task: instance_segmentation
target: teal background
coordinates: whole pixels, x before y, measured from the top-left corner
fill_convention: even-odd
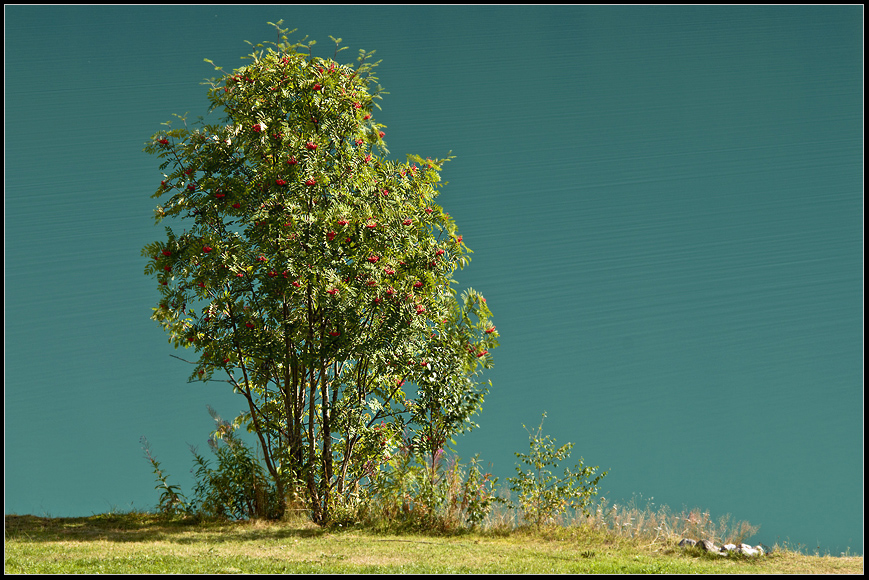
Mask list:
[[[343,38],[342,61],[354,60],[360,48],[378,51],[380,81],[388,92],[377,115],[393,157],[457,155],[443,173],[449,183],[440,199],[475,254],[458,280],[485,293],[502,338],[479,428],[458,443],[463,458],[478,453],[502,479],[514,474],[514,452],[527,450],[527,432],[547,412],[544,429],[561,443],[576,442],[573,457],[611,471],[602,484],[608,501],[623,502],[638,494],[676,509],[698,507],[763,526],[754,542],[799,544],[829,552],[863,552],[863,7],[383,7],[48,7],[5,7],[5,513],[69,516],[155,506],[158,494],[138,440],[145,434],[172,480],[191,490],[189,442],[204,448],[212,423],[205,404],[232,418],[242,405],[222,384],[185,384],[188,371],[149,314],[157,295],[138,250],[162,235],[152,219],[159,161],[141,152],[145,141],[176,113],[206,114],[204,80],[215,73],[204,57],[228,69],[241,66],[250,42],[276,39],[266,22],[279,20],[318,41],[314,54],[332,56],[331,35]]]

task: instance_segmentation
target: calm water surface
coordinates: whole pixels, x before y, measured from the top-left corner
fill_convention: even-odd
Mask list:
[[[608,501],[627,501],[634,493],[676,509],[698,507],[762,525],[754,541],[862,553],[863,132],[862,7],[284,7],[12,7],[6,9],[5,341],[5,512],[63,516],[154,505],[158,498],[138,441],[145,434],[171,477],[191,490],[189,443],[203,447],[211,425],[206,403],[230,417],[242,407],[222,383],[186,385],[187,371],[148,314],[157,294],[142,272],[141,246],[161,235],[150,218],[159,173],[156,160],[140,152],[144,141],[175,113],[206,114],[207,104],[200,80],[213,74],[205,56],[228,68],[240,66],[249,41],[272,38],[266,22],[280,19],[318,40],[317,55],[332,56],[328,35],[343,37],[347,62],[362,48],[378,50],[380,81],[389,92],[379,113],[393,157],[457,155],[447,167],[441,203],[456,219],[475,259],[458,280],[485,293],[502,339],[479,429],[458,442],[464,458],[479,452],[504,481],[528,440],[522,425],[536,426],[546,410],[545,430],[591,464],[611,471],[603,486]]]

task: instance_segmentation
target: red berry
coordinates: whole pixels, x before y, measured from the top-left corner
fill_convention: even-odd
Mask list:
[[[317,148],[317,144],[312,142],[307,142],[306,144],[306,148],[310,150],[316,150]]]
[[[207,253],[211,252],[213,248],[212,248],[209,246],[204,246],[203,248],[203,252],[206,253]]]

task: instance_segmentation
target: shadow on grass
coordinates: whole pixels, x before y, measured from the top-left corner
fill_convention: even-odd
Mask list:
[[[190,517],[172,517],[143,513],[127,513],[123,514],[101,514],[87,517],[49,518],[27,515],[5,515],[5,540],[15,539],[35,543],[65,541],[102,541],[125,542],[162,541],[184,544],[193,544],[205,541],[212,543],[230,541],[237,542],[278,540],[286,538],[313,538],[325,535],[328,531],[309,523],[275,522],[231,522]]]

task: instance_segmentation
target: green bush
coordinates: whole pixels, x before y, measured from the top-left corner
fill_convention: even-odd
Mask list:
[[[216,468],[211,468],[211,462],[198,453],[195,447],[191,446],[194,460],[196,482],[193,499],[189,501],[177,485],[170,485],[158,462],[150,452],[150,445],[145,437],[141,438],[146,457],[152,466],[158,482],[156,488],[162,491],[156,511],[168,515],[202,515],[224,519],[239,520],[256,518],[277,519],[282,515],[284,505],[255,452],[240,439],[235,432],[239,425],[224,421],[209,405],[208,410],[216,424],[216,428],[209,438],[208,443],[217,460]]]
[[[530,449],[528,454],[518,453],[514,454],[528,467],[516,466],[518,477],[507,478],[511,489],[518,497],[518,503],[512,503],[511,507],[520,509],[524,521],[538,528],[542,525],[550,522],[569,508],[580,510],[588,516],[588,507],[592,498],[598,494],[598,483],[608,473],[605,471],[594,477],[598,467],[584,467],[582,458],[573,470],[565,469],[563,477],[558,477],[550,470],[569,457],[574,443],[568,443],[560,447],[556,448],[554,439],[549,436],[542,436],[542,426],[546,415],[544,411],[537,433],[529,431]]]
[[[461,464],[458,457],[453,455],[448,459],[443,449],[439,448],[430,453],[421,450],[408,438],[397,437],[395,446],[379,466],[369,466],[370,474],[369,482],[362,494],[364,498],[357,513],[357,520],[366,525],[377,528],[423,530],[449,533],[476,526],[482,522],[495,502],[501,501],[495,494],[498,479],[480,469],[480,459],[475,456],[465,465]]]
[[[194,504],[205,515],[228,519],[239,520],[256,518],[277,519],[281,514],[281,503],[274,487],[254,451],[243,442],[235,433],[237,426],[225,421],[209,406],[208,410],[217,425],[208,442],[217,459],[217,469],[211,469],[209,461],[205,459],[191,446],[197,468],[195,473],[197,481],[194,492]]]
[[[160,466],[160,462],[151,454],[150,448],[150,444],[145,436],[141,436],[140,442],[145,453],[146,458],[152,466],[158,483],[154,488],[162,491],[157,507],[157,512],[166,515],[176,515],[190,512],[190,506],[187,499],[181,492],[179,486],[168,484],[168,476],[166,476]]]

